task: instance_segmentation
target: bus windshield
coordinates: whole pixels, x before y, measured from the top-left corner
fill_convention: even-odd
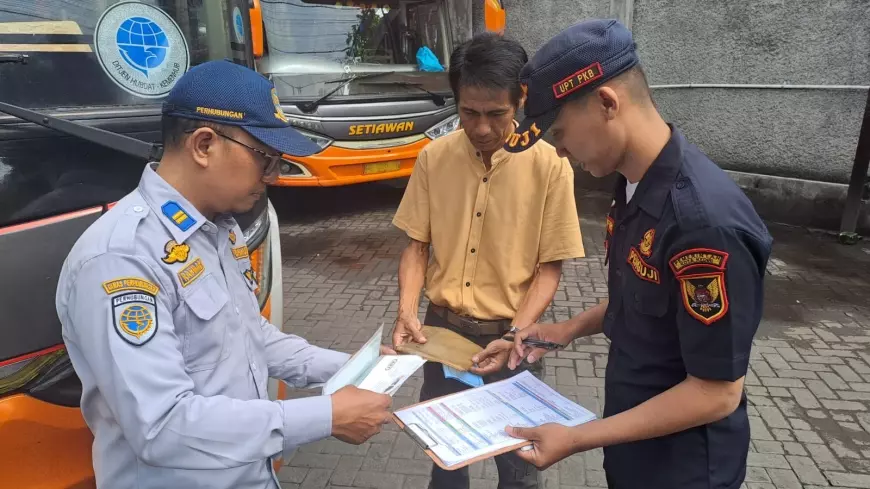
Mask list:
[[[0,0],[0,54],[25,54],[27,63],[0,63],[0,101],[35,109],[73,107],[132,106],[159,103],[188,68],[209,60],[229,58],[247,65],[245,51],[234,51],[233,46],[244,50],[245,30],[239,30],[247,20],[248,0],[141,0],[133,2],[105,0]]]
[[[323,0],[261,0],[266,40],[266,54],[258,63],[259,70],[268,74],[297,75],[373,72],[385,71],[411,72],[420,71],[417,59],[419,50],[428,48],[437,60],[433,60],[435,72],[447,65],[450,49],[446,15],[442,1],[410,1],[370,2]]]

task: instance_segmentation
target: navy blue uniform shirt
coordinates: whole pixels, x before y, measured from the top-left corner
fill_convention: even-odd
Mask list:
[[[689,375],[703,379],[735,381],[747,373],[751,344],[762,314],[763,279],[773,240],[747,197],[729,176],[671,126],[671,138],[639,183],[631,200],[626,204],[625,178],[620,176],[607,224],[606,244],[609,267],[609,303],[603,328],[611,343],[606,373],[606,402],[604,415],[609,417],[632,408],[682,382]],[[737,489],[744,479],[749,440],[749,425],[744,394],[735,412],[720,421],[667,436],[605,448],[605,468],[613,488]]]

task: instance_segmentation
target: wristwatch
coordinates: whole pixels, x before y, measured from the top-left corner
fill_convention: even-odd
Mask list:
[[[503,335],[501,339],[513,342],[515,338],[515,334],[519,332],[520,330],[521,329],[515,326],[512,326],[508,332]]]

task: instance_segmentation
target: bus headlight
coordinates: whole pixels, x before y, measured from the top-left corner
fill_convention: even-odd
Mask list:
[[[455,114],[434,125],[428,130],[425,133],[426,136],[433,140],[446,135],[458,129],[460,124],[460,120],[457,114]]]
[[[300,129],[298,127],[294,127],[294,129],[305,136],[320,147],[321,150],[325,149],[332,144],[333,140],[327,137]]]

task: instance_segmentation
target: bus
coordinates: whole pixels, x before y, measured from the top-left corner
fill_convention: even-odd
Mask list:
[[[55,308],[55,290],[62,263],[78,236],[114,203],[136,187],[146,162],[160,159],[160,102],[188,68],[209,60],[226,59],[254,68],[249,29],[242,39],[234,37],[238,17],[248,20],[250,0],[146,0],[130,2],[99,0],[0,0],[0,236],[2,292],[0,296],[0,486],[23,489],[95,488],[91,454],[92,436],[80,412],[81,385],[65,352]],[[262,314],[276,325],[282,325],[281,256],[277,216],[267,197],[263,197],[251,212],[235,216],[244,232],[259,280],[257,294]],[[270,383],[270,396],[277,396],[277,382]]]
[[[502,33],[504,29],[504,10],[499,0],[410,0],[350,1],[322,0],[255,0],[252,18],[256,27],[262,18],[262,29],[254,43],[255,64],[259,72],[273,80],[281,104],[290,122],[318,145],[321,151],[305,158],[288,158],[275,185],[327,187],[409,177],[420,149],[430,142],[457,129],[459,122],[446,71],[452,49],[475,31],[486,30]]]

